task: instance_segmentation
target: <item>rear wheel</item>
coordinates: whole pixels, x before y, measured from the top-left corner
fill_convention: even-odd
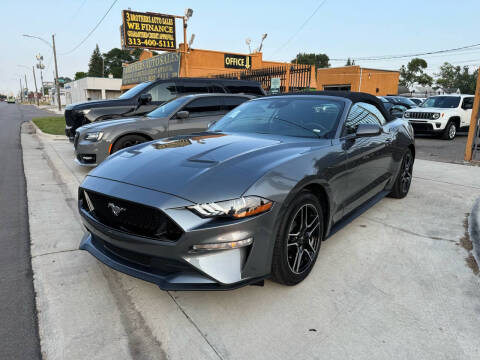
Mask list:
[[[139,144],[148,141],[145,137],[138,135],[125,135],[116,141],[113,146],[112,149],[111,153],[115,153],[115,152],[125,148]]]
[[[311,192],[305,191],[299,194],[291,203],[288,207],[277,235],[274,250],[272,262],[272,280],[287,285],[296,285],[307,277],[314,265],[316,261],[323,237],[323,216],[322,207],[317,198]]]
[[[455,138],[457,130],[457,127],[455,123],[456,122],[450,121],[449,122],[445,128],[442,138],[446,140],[452,140]]]
[[[412,179],[414,158],[412,153],[409,148],[403,157],[401,168],[393,187],[391,191],[388,196],[395,198],[404,198],[408,194]]]

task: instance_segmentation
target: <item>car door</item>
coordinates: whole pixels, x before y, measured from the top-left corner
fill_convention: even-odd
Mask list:
[[[187,111],[189,115],[185,118],[181,118],[175,114],[169,121],[169,136],[171,136],[191,133],[205,131],[210,123],[215,121],[222,117],[227,111],[224,106],[221,96],[204,96],[202,97],[196,97],[191,101],[182,107],[177,113],[177,114],[181,111]]]
[[[175,97],[177,94],[175,83],[169,81],[167,82],[161,82],[156,84],[142,92],[140,95],[149,94],[151,97],[151,102],[143,104],[139,104],[133,112],[132,116],[137,116],[142,115],[148,113],[152,111],[159,106],[169,100]]]
[[[462,112],[460,127],[468,127],[470,124],[473,106],[474,101],[474,97],[464,97],[463,101],[461,106]]]
[[[374,105],[366,103],[360,102],[353,105],[345,122],[341,139],[343,147],[346,153],[347,178],[348,185],[344,194],[344,203],[345,215],[349,213],[382,190],[391,176],[392,158],[392,151],[391,147],[393,136],[388,130],[387,122],[380,111]],[[382,131],[379,135],[364,137],[358,137],[354,134],[359,124],[377,124],[382,127]]]

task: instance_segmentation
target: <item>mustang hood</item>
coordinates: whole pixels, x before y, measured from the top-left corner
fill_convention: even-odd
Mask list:
[[[314,139],[310,142],[297,138],[232,135],[221,133],[203,133],[184,136],[174,137],[139,145],[116,153],[88,175],[131,184],[175,195],[196,203],[225,200],[239,197],[257,180],[269,170],[283,162],[296,157],[312,148],[329,144],[331,140]]]
[[[89,101],[83,102],[67,105],[65,109],[68,110],[81,110],[97,108],[102,107],[117,106],[125,104],[130,103],[129,99],[108,99],[110,100],[105,100]]]
[[[84,130],[95,131],[99,131],[108,127],[113,126],[125,124],[133,123],[142,118],[136,117],[138,118],[123,118],[105,121],[99,121],[87,124],[76,130],[81,133]]]

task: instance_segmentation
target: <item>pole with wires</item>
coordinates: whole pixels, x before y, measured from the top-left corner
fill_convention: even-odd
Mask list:
[[[56,35],[52,34],[52,39],[53,51],[55,68],[56,88],[57,98],[58,106],[58,110],[61,111],[61,106],[60,91],[60,87],[58,73],[57,59],[56,54],[55,40],[55,36]]]
[[[36,67],[32,66],[33,75],[35,88],[35,94],[34,99],[36,99],[36,103],[38,107],[39,105],[38,92],[36,80],[35,68]]]

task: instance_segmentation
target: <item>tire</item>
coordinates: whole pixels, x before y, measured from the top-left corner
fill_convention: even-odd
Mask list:
[[[455,138],[457,130],[457,127],[454,121],[449,121],[446,126],[444,131],[442,135],[442,139],[447,140],[452,140]]]
[[[273,281],[290,286],[298,284],[307,277],[314,265],[317,259],[324,233],[323,214],[322,206],[316,196],[307,191],[303,191],[288,205],[278,230],[273,253],[271,277]]]
[[[394,184],[392,189],[388,196],[394,198],[400,199],[406,197],[409,191],[412,179],[414,158],[412,153],[409,148],[402,158],[402,162],[401,167]]]
[[[148,141],[145,137],[138,135],[125,135],[118,139],[114,144],[112,148],[111,154],[112,154],[122,149],[142,143]]]

